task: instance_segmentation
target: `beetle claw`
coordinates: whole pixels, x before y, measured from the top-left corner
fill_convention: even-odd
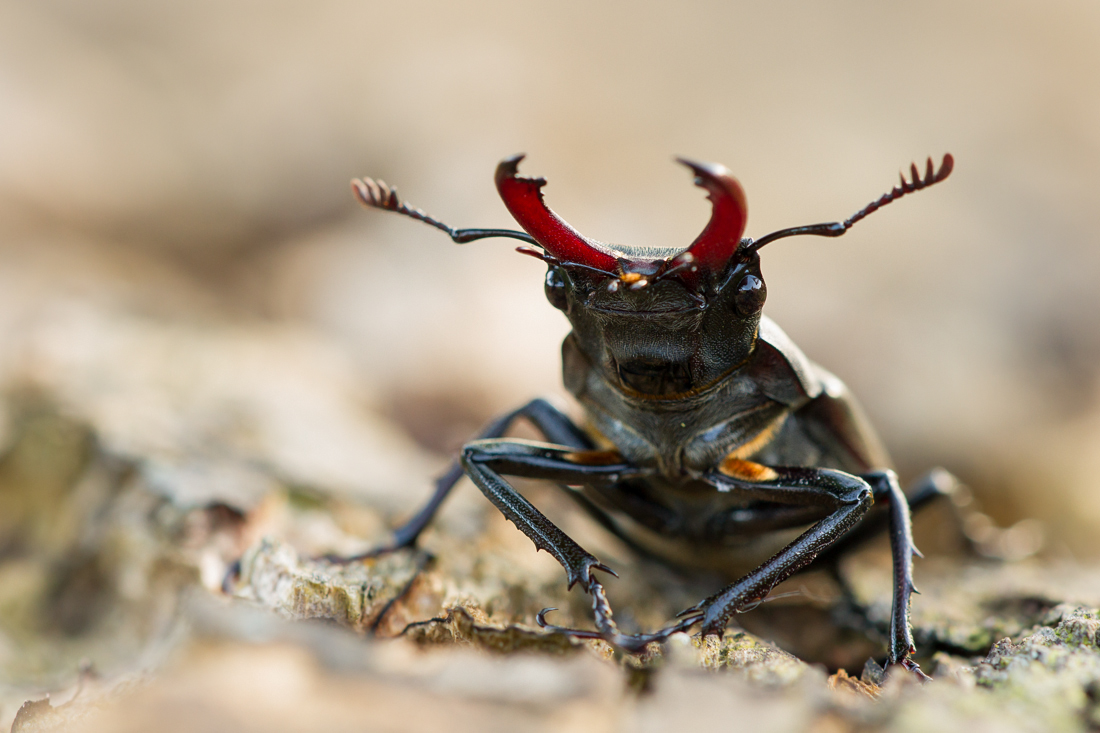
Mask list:
[[[599,639],[614,647],[630,654],[638,654],[643,652],[650,643],[663,643],[676,633],[686,632],[694,625],[695,620],[682,621],[655,632],[643,634],[623,634],[616,629],[601,631],[578,629],[553,625],[546,621],[545,614],[558,609],[548,608],[539,612],[536,616],[536,621],[540,627],[551,632],[563,634],[571,638],[588,640]]]
[[[559,626],[551,624],[546,620],[546,615],[557,608],[545,608],[536,615],[536,622],[541,628],[577,639],[600,639],[614,647],[630,654],[640,654],[653,642],[661,643],[668,640],[674,634],[687,631],[701,620],[701,616],[695,615],[682,619],[655,632],[642,634],[624,634],[618,628],[613,619],[613,614],[601,584],[590,574],[588,591],[593,599],[593,610],[597,630],[585,630]],[[591,569],[599,569],[612,572],[608,567],[594,564]]]
[[[576,629],[554,625],[546,621],[545,616],[549,612],[558,610],[558,608],[543,608],[536,616],[536,622],[542,628],[554,633],[561,633],[571,638],[594,639],[602,639],[603,637],[599,632]]]
[[[619,578],[618,574],[614,570],[608,566],[602,563],[598,563],[591,566],[590,570],[600,570],[609,574],[614,577]]]
[[[905,657],[899,662],[897,664],[916,677],[920,682],[924,683],[931,682],[932,678],[923,671],[917,663],[908,657]]]

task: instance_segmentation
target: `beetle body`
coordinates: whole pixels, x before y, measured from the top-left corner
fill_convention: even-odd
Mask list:
[[[455,230],[400,201],[394,189],[369,178],[352,183],[363,204],[402,213],[444,230],[458,243],[489,237],[513,237],[529,244],[519,250],[547,262],[546,296],[573,325],[563,345],[563,382],[586,411],[582,427],[540,399],[495,420],[438,482],[432,499],[397,535],[391,548],[412,545],[463,472],[540,549],[546,549],[563,565],[570,585],[578,583],[592,596],[597,631],[553,628],[540,613],[539,623],[577,637],[600,638],[631,652],[698,625],[703,634],[721,634],[732,615],[760,603],[775,585],[841,542],[871,516],[888,523],[894,564],[894,600],[888,660],[921,673],[910,658],[913,648],[908,622],[913,546],[909,525],[909,503],[889,465],[888,457],[842,382],[806,358],[776,324],[761,314],[767,293],[760,267],[759,248],[779,238],[802,234],[837,237],[869,213],[903,195],[944,180],[954,165],[949,155],[937,173],[929,160],[923,179],[914,165],[911,177],[846,221],[782,230],[757,240],[742,238],[748,213],[742,187],[723,166],[684,161],[712,202],[712,219],[687,249],[652,250],[605,244],[582,236],[544,205],[541,190],[545,180],[519,177],[519,155],[500,162],[494,179],[504,202],[523,230]],[[506,476],[541,478],[555,482],[604,526],[640,551],[682,565],[722,570],[736,580],[681,615],[681,620],[652,634],[624,634],[616,627],[596,570],[610,570],[563,533],[512,487]],[[524,417],[546,436],[545,443],[502,438],[512,421]],[[926,498],[944,490],[935,482],[916,493]]]
[[[624,392],[593,367],[571,335],[563,345],[566,386],[585,408],[589,430],[601,444],[615,449],[633,464],[654,467],[655,476],[622,485],[584,489],[592,502],[610,512],[625,515],[630,522],[619,521],[625,535],[654,554],[686,566],[740,573],[777,551],[792,535],[764,520],[773,508],[729,492],[717,494],[699,477],[716,466],[730,474],[752,479],[767,473],[767,466],[817,466],[857,473],[890,466],[884,451],[841,381],[809,361],[774,322],[762,316],[750,358],[726,375],[690,394],[661,399]]]

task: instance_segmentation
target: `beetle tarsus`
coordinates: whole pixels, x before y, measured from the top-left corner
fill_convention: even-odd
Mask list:
[[[923,671],[917,663],[907,656],[896,663],[904,669],[915,676],[916,678],[922,682],[931,682],[932,678]]]
[[[698,623],[701,617],[684,619],[655,632],[640,634],[628,634],[621,632],[613,618],[613,614],[601,584],[592,577],[590,584],[597,631],[564,627],[551,624],[546,620],[546,614],[557,609],[553,608],[545,608],[536,615],[536,621],[541,628],[577,639],[598,639],[604,641],[614,647],[630,654],[640,654],[652,643],[663,643],[676,633],[685,633]]]

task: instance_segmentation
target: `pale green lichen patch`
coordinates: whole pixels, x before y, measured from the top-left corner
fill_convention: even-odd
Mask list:
[[[771,686],[791,684],[803,677],[810,668],[807,664],[790,654],[750,634],[740,631],[729,632],[720,639],[715,636],[692,638],[692,643],[698,654],[697,663],[705,669],[718,670],[735,670],[746,679]]]
[[[296,619],[328,618],[356,630],[367,630],[377,623],[386,609],[405,592],[421,568],[422,560],[416,551],[401,551],[378,558],[342,564],[300,558],[295,550],[285,543],[266,538],[242,555],[237,579],[228,580],[229,589],[236,597],[255,601],[287,618]]]
[[[1052,631],[1058,640],[1067,645],[1074,646],[1088,646],[1094,649],[1100,646],[1100,612],[1095,609],[1077,607],[1067,604],[1060,604],[1049,611],[1042,623],[1047,626],[1053,626]]]
[[[986,726],[991,730],[1027,730],[1042,731],[1083,730],[1100,722],[1096,708],[1095,691],[1100,683],[1100,652],[1095,641],[1100,617],[1095,609],[1062,604],[1052,609],[1041,619],[1050,626],[1039,625],[1016,636],[998,641],[974,668],[944,662],[938,666],[942,681],[901,702],[892,721],[900,730],[965,729],[970,725]]]
[[[1033,687],[1039,678],[1044,678],[1052,672],[1059,681],[1059,688],[1065,687],[1073,699],[1080,703],[1086,689],[1100,682],[1100,651],[1097,647],[1096,636],[1100,623],[1096,610],[1062,605],[1051,616],[1058,619],[1055,626],[1040,626],[1015,641],[1008,639],[998,641],[975,671],[978,684],[991,688],[1020,686]]]
[[[1040,563],[1033,561],[1015,563],[936,558],[915,563],[916,583],[922,593],[912,600],[912,625],[918,649],[945,649],[977,656],[984,655],[998,639],[1018,637],[1036,625],[1055,626],[1059,618],[1053,609],[1063,602],[1082,607],[1100,607],[1100,572],[1093,568],[1072,563]],[[876,554],[863,554],[852,558],[844,564],[845,575],[858,603],[866,609],[869,619],[882,631],[889,625],[891,602],[889,557]]]

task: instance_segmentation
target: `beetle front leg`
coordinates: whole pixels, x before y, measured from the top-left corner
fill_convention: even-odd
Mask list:
[[[541,549],[555,557],[566,571],[569,588],[578,583],[592,598],[597,631],[593,632],[552,626],[545,621],[546,609],[538,614],[538,622],[541,626],[579,638],[598,638],[637,654],[651,641],[663,641],[672,634],[689,628],[697,622],[696,618],[685,619],[656,633],[634,635],[621,633],[614,621],[611,608],[602,585],[592,572],[597,569],[614,574],[612,570],[601,563],[556,526],[506,481],[503,475],[550,480],[563,484],[596,485],[645,476],[651,471],[634,466],[613,451],[577,450],[567,447],[517,440],[482,440],[468,444],[463,450],[462,463],[471,479],[494,505]]]
[[[577,450],[569,447],[512,439],[474,441],[464,447],[461,458],[462,465],[470,479],[496,507],[541,549],[555,557],[566,571],[569,587],[579,583],[588,592],[592,568],[610,571],[557,527],[504,479],[502,474],[521,477],[550,480],[565,484],[590,484],[640,476],[647,472],[628,463],[617,453],[611,451]]]
[[[703,477],[721,492],[734,494],[745,499],[807,507],[819,507],[828,514],[752,572],[685,612],[699,614],[703,635],[721,635],[733,614],[763,600],[775,586],[807,565],[854,526],[873,504],[872,488],[860,478],[838,470],[796,467],[782,468],[737,461],[735,465],[709,472]]]
[[[920,479],[908,495],[901,489],[896,474],[888,469],[859,475],[872,486],[874,499],[884,508],[876,516],[866,518],[856,529],[830,548],[822,560],[834,563],[833,571],[842,586],[847,586],[835,566],[841,555],[852,550],[884,530],[888,530],[893,566],[893,594],[889,638],[888,663],[901,665],[923,677],[924,675],[910,658],[914,650],[909,618],[910,597],[916,591],[912,578],[912,555],[920,555],[912,538],[911,521],[912,512],[934,501],[951,496],[959,483],[956,478],[942,469],[936,469]]]
[[[953,498],[960,484],[958,479],[942,468],[935,468],[910,485],[904,493],[911,517],[938,501],[953,502]],[[835,563],[843,556],[861,547],[884,532],[892,531],[893,516],[888,512],[875,509],[851,532],[821,555],[818,561]],[[882,472],[873,472],[859,475],[871,483],[876,499],[889,500],[888,492],[873,478]],[[949,504],[960,526],[965,519],[953,503]]]
[[[890,634],[889,662],[899,664],[923,678],[927,678],[910,656],[914,651],[909,623],[909,601],[912,591],[912,556],[915,550],[911,534],[908,503],[893,471],[881,471],[858,476],[831,469],[794,468],[774,468],[736,461],[706,476],[721,491],[736,492],[748,498],[789,504],[830,506],[832,513],[814,525],[753,572],[688,611],[702,614],[702,634],[720,636],[732,614],[762,599],[780,582],[804,567],[832,545],[859,521],[877,497],[885,501],[890,518],[891,546],[894,568],[894,592]]]
[[[593,445],[587,436],[563,413],[543,399],[535,399],[521,407],[495,419],[479,433],[478,439],[500,438],[519,418],[525,418],[554,443],[580,450],[592,449]],[[464,473],[460,459],[456,459],[444,474],[436,480],[436,486],[432,496],[414,516],[396,530],[390,543],[350,557],[343,557],[331,555],[325,557],[329,562],[348,563],[388,554],[401,549],[414,546],[420,535],[432,521],[442,504]]]

